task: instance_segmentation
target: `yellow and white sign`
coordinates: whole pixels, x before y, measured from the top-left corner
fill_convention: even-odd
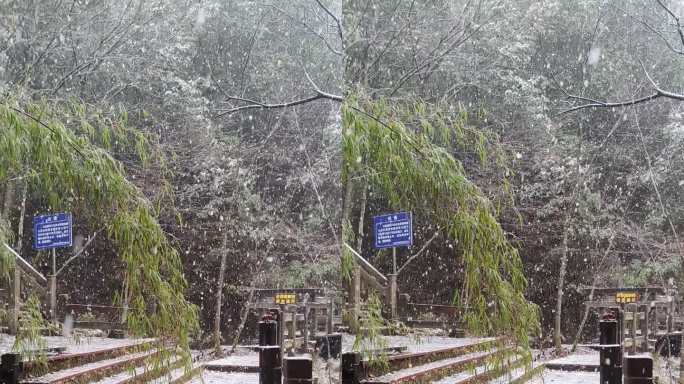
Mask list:
[[[281,305],[291,304],[295,304],[296,302],[296,294],[292,293],[277,293],[275,297],[275,303]]]
[[[634,303],[638,301],[638,294],[635,292],[617,292],[615,298],[617,303]]]

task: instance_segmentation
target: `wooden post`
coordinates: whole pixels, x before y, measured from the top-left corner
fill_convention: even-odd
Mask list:
[[[290,313],[291,317],[291,322],[290,327],[288,331],[288,335],[291,340],[291,347],[290,351],[294,351],[296,348],[296,331],[297,317],[296,306],[292,308]]]
[[[641,322],[641,332],[643,339],[641,346],[641,352],[644,353],[649,352],[649,306],[645,304],[644,309],[644,318]]]
[[[652,317],[649,322],[650,326],[650,335],[651,335],[653,339],[657,339],[658,331],[657,333],[658,327],[658,309],[659,309],[657,305],[655,305],[652,310]]]
[[[630,347],[629,354],[632,355],[636,354],[637,350],[637,332],[638,310],[638,305],[635,304],[631,306],[632,310],[632,319],[630,332],[632,340],[632,343]]]
[[[285,309],[285,305],[281,304],[280,306],[280,310],[278,318],[278,343],[280,347],[280,353],[281,357],[284,356],[283,351],[284,353],[285,337],[285,314],[286,316]]]
[[[304,350],[308,350],[309,346],[309,311],[310,309],[308,303],[306,303],[304,309],[304,325],[302,329],[303,337],[303,348]]]
[[[315,339],[318,331],[318,321],[317,310],[315,307],[310,309],[310,311],[311,311],[309,316],[310,320],[310,326],[309,324],[311,337]]]

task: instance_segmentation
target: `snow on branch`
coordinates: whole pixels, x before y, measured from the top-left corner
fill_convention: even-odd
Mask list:
[[[246,110],[255,109],[279,109],[292,107],[309,103],[318,100],[325,99],[337,102],[343,102],[345,97],[329,93],[322,90],[320,88],[311,78],[304,67],[304,72],[308,81],[314,90],[315,95],[287,102],[279,103],[264,103],[256,100],[234,96],[229,96],[226,101],[237,101],[246,103],[248,104],[221,111],[217,116],[218,117],[229,115]]]
[[[675,22],[677,29],[678,34],[683,47],[684,47],[684,29],[681,24],[680,19],[662,0],[656,0],[660,7],[664,9]]]
[[[586,97],[569,94],[564,90],[562,90],[569,99],[588,102],[559,112],[559,115],[565,114],[588,108],[618,108],[632,106],[652,101],[659,98],[671,99],[673,100],[684,101],[684,94],[675,93],[664,90],[655,82],[646,69],[643,63],[641,63],[644,72],[651,85],[655,92],[645,96],[628,100],[613,102],[602,101]]]
[[[243,111],[254,109],[279,109],[292,107],[309,103],[318,100],[326,99],[338,102],[343,102],[343,96],[335,95],[323,92],[319,93],[318,92],[314,95],[309,97],[298,99],[292,101],[280,103],[274,103],[270,104],[235,96],[230,97],[227,101],[233,100],[247,103],[248,104],[221,111],[217,116],[218,117],[229,115]]]

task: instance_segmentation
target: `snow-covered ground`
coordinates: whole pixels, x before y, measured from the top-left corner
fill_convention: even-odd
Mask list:
[[[549,364],[564,365],[575,365],[596,366],[598,367],[600,362],[599,353],[600,352],[588,349],[586,350],[578,350],[578,352],[567,356],[555,359],[548,361]]]
[[[254,367],[259,367],[259,355],[256,353],[243,353],[241,354],[236,354],[225,357],[220,359],[209,361],[205,364],[215,366],[231,366]]]
[[[544,370],[542,375],[533,378],[526,384],[550,384],[554,383],[563,384],[590,384],[594,383],[598,384],[600,380],[599,372],[570,372],[566,371]]]
[[[489,340],[493,340],[493,338],[453,338],[438,336],[383,336],[388,347],[394,347],[407,346],[407,352],[423,352],[441,349],[451,347],[455,347],[474,344]],[[354,343],[355,337],[354,335],[343,334],[343,351],[351,351]]]
[[[660,357],[654,361],[654,375],[658,377],[660,384],[675,384],[679,383],[680,362],[680,358],[673,358],[667,359]]]
[[[190,381],[189,384],[258,384],[259,382],[258,374],[252,373],[228,373],[205,370],[203,373],[201,378],[197,377]]]
[[[78,338],[58,336],[46,336],[45,339],[48,348],[61,347],[66,347],[66,353],[79,353],[88,352],[138,344],[152,339],[115,339],[100,337],[82,337]],[[15,340],[14,336],[4,334],[0,334],[0,354],[11,352]]]

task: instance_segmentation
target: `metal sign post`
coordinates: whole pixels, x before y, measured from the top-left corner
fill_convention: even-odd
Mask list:
[[[392,248],[392,260],[393,266],[392,273],[389,277],[390,283],[390,303],[392,320],[397,318],[397,270],[396,247],[405,246],[411,246],[413,238],[412,227],[412,216],[410,212],[399,212],[397,213],[388,214],[373,217],[373,223],[375,238],[374,248],[379,249]]]
[[[54,214],[44,215],[34,217],[34,249],[39,250],[52,249],[52,272],[49,278],[50,302],[50,308],[51,318],[53,323],[57,323],[56,304],[57,300],[56,285],[57,270],[56,265],[56,248],[65,247],[70,247],[73,245],[72,226],[72,217],[70,213],[58,213]]]

